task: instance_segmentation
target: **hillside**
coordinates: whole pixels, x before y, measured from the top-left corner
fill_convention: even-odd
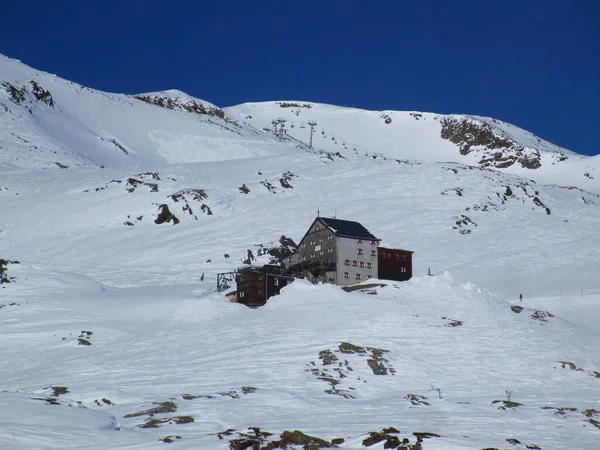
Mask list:
[[[600,240],[600,197],[596,178],[582,176],[580,169],[592,171],[596,161],[540,141],[515,127],[485,118],[445,117],[487,124],[512,143],[500,152],[518,159],[503,169],[479,161],[497,148],[465,147],[441,137],[443,115],[391,112],[388,125],[379,113],[315,104],[298,112],[271,102],[223,109],[175,90],[132,96],[97,92],[0,57],[0,80],[16,88],[17,103],[10,88],[0,91],[0,291],[0,444],[9,448],[161,448],[171,441],[180,448],[225,449],[253,448],[438,449],[595,449],[600,439],[600,357],[595,346],[600,332],[600,280],[596,270]],[[379,281],[350,294],[337,287],[296,281],[258,310],[229,302],[216,289],[216,273],[236,270],[251,251],[258,265],[283,235],[298,241],[317,214],[360,221],[387,246],[414,250],[414,279],[403,283]],[[269,132],[272,110],[299,118],[284,136]],[[318,121],[312,149],[308,145],[300,119]],[[539,155],[539,168],[520,167],[532,155]],[[546,181],[563,173],[564,182]]]
[[[390,158],[437,162],[446,161],[497,169],[541,182],[576,186],[599,193],[600,185],[598,175],[600,168],[600,158],[582,156],[557,146],[513,125],[491,118],[456,114],[448,115],[421,112],[395,111],[372,111],[301,101],[276,101],[278,102],[248,103],[223,109],[227,114],[239,120],[243,120],[259,128],[265,127],[273,129],[272,121],[284,120],[283,126],[288,134],[306,143],[310,143],[310,121],[314,123],[313,146],[334,152],[380,155]]]
[[[27,168],[112,167],[158,167],[173,163],[216,161],[278,154],[294,148],[289,145],[282,145],[279,139],[229,118],[216,106],[174,90],[135,95],[111,94],[91,89],[31,68],[17,61],[0,55],[0,126],[3,132],[0,138],[0,167],[11,169]]]

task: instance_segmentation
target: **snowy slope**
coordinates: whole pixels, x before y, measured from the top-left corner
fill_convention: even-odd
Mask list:
[[[388,125],[376,113],[314,105],[316,121],[327,120],[349,132],[364,122],[365,143],[379,120],[384,131],[396,122],[415,129],[408,151],[394,146],[391,133],[387,150],[357,147],[317,135],[312,151],[296,139],[306,140],[298,121],[288,136],[275,136],[260,129],[270,124],[227,108],[222,119],[216,106],[174,91],[143,94],[144,100],[75,88],[65,81],[4,60],[15,73],[11,82],[27,88],[24,105],[2,98],[11,111],[2,115],[0,183],[0,260],[6,283],[0,283],[0,445],[9,448],[161,448],[171,440],[180,448],[227,449],[247,445],[303,448],[296,430],[329,441],[343,437],[339,449],[389,448],[405,439],[427,450],[499,448],[598,449],[600,440],[600,279],[597,275],[600,220],[600,198],[586,183],[596,180],[582,177],[578,188],[532,181],[546,169],[523,169],[528,177],[471,164],[474,151],[461,156],[457,144],[439,138],[440,121],[396,112]],[[360,221],[388,246],[414,250],[414,279],[404,283],[387,283],[348,293],[335,286],[294,282],[262,308],[253,310],[227,301],[215,288],[217,273],[237,269],[250,250],[256,256],[285,236],[299,241],[319,210],[321,215]],[[92,144],[101,124],[128,151]],[[560,149],[569,159],[552,164],[576,180],[574,160],[591,161]],[[55,107],[36,100],[29,79],[51,92]],[[40,140],[37,153],[9,133]],[[542,158],[554,158],[551,143],[536,148]],[[84,158],[71,151],[75,142],[86,142]],[[154,223],[166,206],[172,215],[167,223]],[[71,167],[62,171],[54,163],[58,156]],[[517,132],[513,126],[495,124],[507,134]]]
[[[211,161],[277,154],[294,149],[270,135],[228,118],[214,105],[174,90],[133,96],[100,92],[33,69],[15,60],[0,55],[0,128],[4,131],[0,137],[0,168],[36,168],[82,166],[156,167],[170,163]]]
[[[390,158],[426,161],[449,161],[498,169],[542,182],[577,186],[596,193],[600,193],[600,157],[586,157],[559,147],[513,125],[491,118],[455,114],[451,115],[402,111],[373,111],[301,101],[280,101],[276,102],[248,103],[223,109],[227,114],[256,126],[273,128],[272,120],[285,119],[283,126],[288,134],[307,143],[311,140],[309,122],[315,122],[313,144],[320,148],[344,154],[355,152],[363,154],[380,154]]]
[[[225,448],[247,428],[257,426],[276,435],[295,429],[329,440],[343,436],[346,448],[361,448],[369,433],[393,426],[414,443],[413,432],[432,432],[444,437],[426,439],[424,449],[501,447],[510,438],[545,448],[594,448],[599,433],[585,414],[600,409],[597,350],[600,284],[595,272],[600,218],[597,196],[559,187],[537,185],[514,176],[447,163],[404,163],[355,155],[348,159],[306,153],[299,155],[168,166],[151,176],[120,169],[4,173],[0,199],[4,215],[0,245],[3,257],[21,263],[8,265],[8,274],[17,278],[2,290],[2,348],[8,349],[0,374],[12,410],[23,413],[1,419],[11,431],[1,441],[12,447],[31,443],[25,435],[48,447],[82,445],[81,433],[89,433],[86,442],[111,447],[165,445],[159,440],[170,436],[186,448]],[[388,245],[415,250],[415,280],[377,290],[377,295],[344,292],[333,286],[292,285],[262,310],[227,303],[214,289],[217,273],[237,268],[249,249],[255,252],[283,234],[299,240],[319,206],[324,213],[361,221]],[[58,397],[59,406],[42,403],[37,407],[56,407],[56,416],[33,431],[26,421],[32,398],[52,398],[51,386],[66,386],[69,392]],[[378,376],[369,371],[367,354],[343,355],[338,347],[342,342],[387,350],[384,356],[396,375]],[[154,414],[160,428],[140,428],[151,416],[124,417],[170,401],[176,404],[177,411]],[[345,365],[345,379],[327,367],[315,377],[310,370],[324,366],[318,355],[328,349]],[[59,408],[71,402],[81,411],[81,428],[72,428]],[[162,202],[181,220],[178,225],[153,223]],[[493,401],[506,399],[505,389],[514,391],[515,410],[499,410]],[[558,304],[568,294],[568,321],[544,304]],[[205,190],[206,198],[187,194],[175,203],[171,195],[188,189]],[[523,291],[525,310],[517,315],[508,306]],[[279,181],[288,170],[293,188],[283,188]],[[117,422],[121,431],[104,429],[102,424]],[[333,376],[338,382],[335,394],[327,394]],[[214,433],[237,429],[221,441]],[[551,408],[577,408],[563,415]],[[89,339],[91,346],[76,345],[79,339]],[[105,416],[89,416],[87,410],[103,412]],[[442,400],[430,388],[442,388]],[[237,189],[244,184],[250,191],[246,194]],[[424,276],[430,266],[435,277]]]

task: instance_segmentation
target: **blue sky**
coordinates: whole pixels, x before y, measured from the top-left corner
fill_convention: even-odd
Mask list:
[[[90,87],[112,92],[136,93],[175,88],[224,107],[248,101],[303,100],[379,110],[385,109],[485,115],[510,122],[564,147],[583,154],[600,154],[600,124],[595,109],[600,100],[600,1],[592,0],[478,0],[398,0],[373,2],[348,0],[294,1],[160,1],[154,0],[54,1],[2,0],[0,52],[37,68]]]

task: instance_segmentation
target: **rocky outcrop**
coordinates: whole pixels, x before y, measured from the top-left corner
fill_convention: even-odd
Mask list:
[[[168,109],[186,111],[194,114],[215,116],[224,119],[226,114],[221,109],[203,104],[191,99],[172,98],[168,96],[152,95],[146,95],[140,94],[133,97],[137,99],[153,105],[159,106]]]
[[[31,83],[33,89],[32,92],[36,99],[46,104],[51,107],[55,106],[54,100],[50,92],[44,89],[36,82],[32,80]]]
[[[462,155],[467,155],[474,152],[482,157],[478,162],[481,166],[500,169],[509,167],[518,162],[523,168],[534,169],[541,167],[540,154],[538,150],[524,146],[502,135],[489,124],[466,118],[461,119],[450,117],[440,119],[442,126],[441,137],[459,146],[459,150]]]
[[[25,104],[34,104],[36,101],[44,103],[50,107],[54,107],[55,103],[51,93],[42,87],[35,81],[31,80],[30,82],[31,86],[31,92],[29,92],[27,86],[20,86],[7,82],[3,82],[1,84],[9,95],[10,100],[17,105],[24,105],[32,114],[32,110]],[[31,94],[33,98],[30,97]]]

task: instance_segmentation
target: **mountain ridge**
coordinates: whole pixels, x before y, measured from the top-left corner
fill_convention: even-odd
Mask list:
[[[540,182],[573,185],[600,193],[600,177],[595,176],[600,167],[600,157],[588,157],[557,146],[513,125],[492,118],[462,114],[445,115],[412,111],[371,111],[303,101],[282,101],[249,103],[223,108],[175,89],[137,94],[112,94],[85,87],[34,69],[20,62],[0,55],[0,125],[9,132],[0,136],[0,167],[11,168],[38,167],[107,166],[157,167],[174,163],[244,158],[276,152],[292,151],[295,144],[273,135],[271,121],[283,119],[288,124],[287,135],[309,145],[307,121],[316,120],[314,145],[317,149],[346,155],[352,151],[401,159],[457,162],[496,169],[534,178]],[[224,151],[224,139],[232,143],[232,150]],[[179,116],[191,112],[194,116]]]

